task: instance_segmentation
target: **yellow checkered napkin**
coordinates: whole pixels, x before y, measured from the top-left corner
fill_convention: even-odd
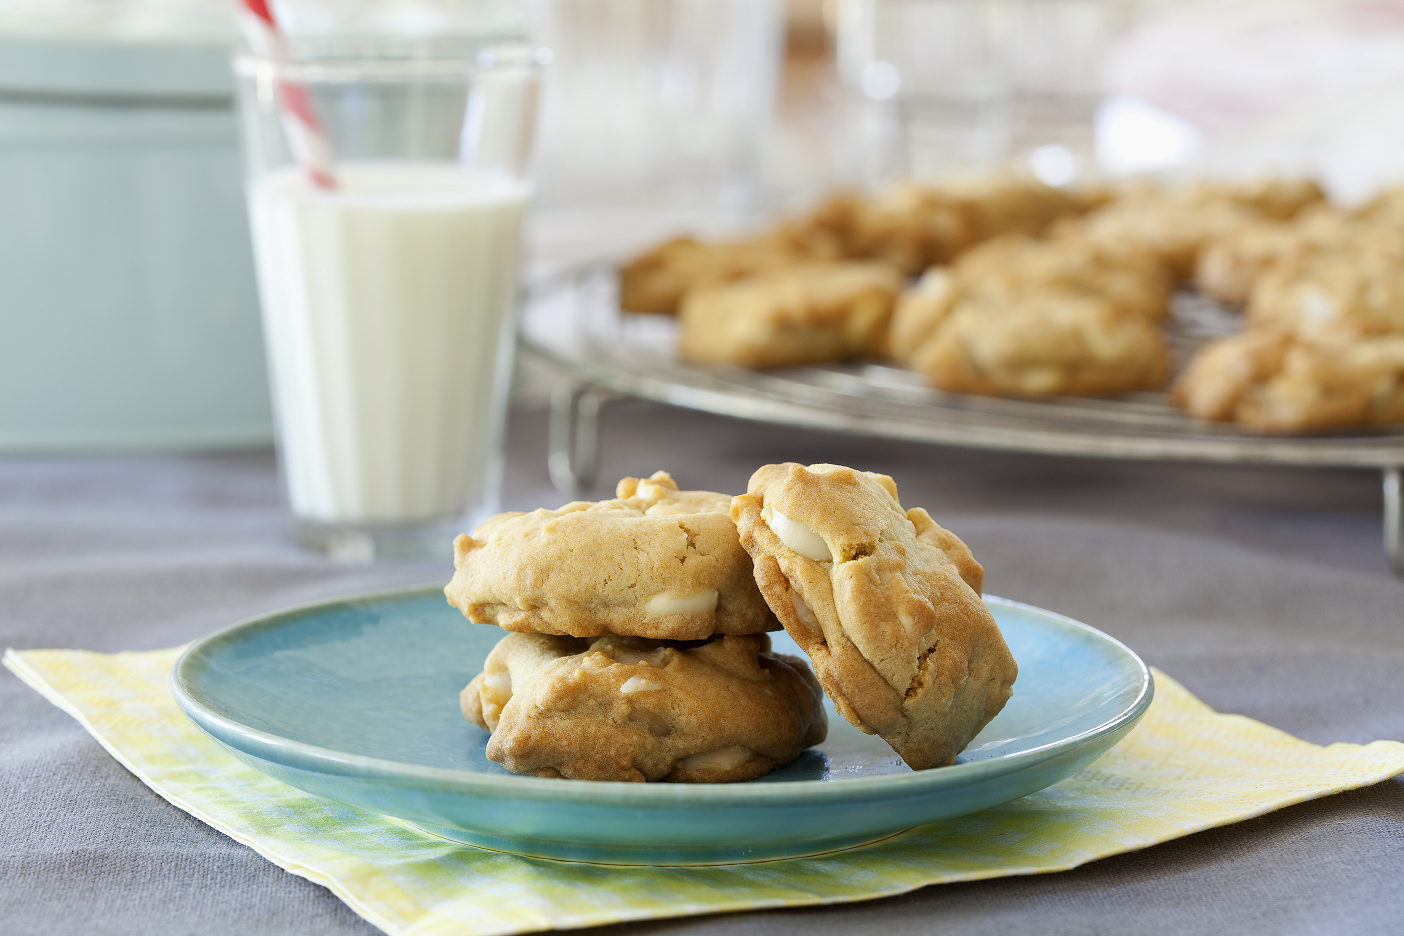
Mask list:
[[[816,858],[705,868],[638,868],[555,862],[484,851],[429,836],[406,823],[303,793],[248,768],[202,734],[177,708],[167,685],[178,650],[110,655],[75,651],[6,651],[4,665],[78,721],[125,766],[168,800],[292,872],[329,888],[359,914],[390,934],[502,934],[720,911],[858,901],[938,883],[1057,871],[1404,773],[1404,744],[1388,741],[1318,747],[1245,717],[1217,714],[1158,671],[1156,699],[1139,726],[1093,766],[1051,788],[979,814],[914,830],[876,844]]]

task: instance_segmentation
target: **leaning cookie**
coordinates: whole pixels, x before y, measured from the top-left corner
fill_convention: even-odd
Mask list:
[[[840,713],[859,729],[882,736],[914,770],[948,765],[1009,700],[1018,669],[992,617],[979,596],[984,571],[957,537],[937,525],[923,509],[902,510],[891,478],[833,465],[786,464],[765,466],[752,475],[747,494],[734,498],[731,509],[743,544],[754,558],[757,584],[789,633],[813,663],[820,682]]]
[[[492,733],[486,756],[516,774],[607,781],[735,782],[755,779],[794,759],[803,749],[824,741],[827,725],[820,688],[803,660],[771,653],[767,635],[721,636],[697,646],[612,636],[592,640],[531,634],[508,634],[488,656],[483,671],[460,695],[464,717]]]
[[[748,634],[780,629],[753,581],[750,558],[740,545],[729,513],[730,496],[706,491],[679,491],[669,474],[660,471],[644,481],[628,477],[619,483],[615,500],[570,503],[559,509],[497,515],[455,541],[455,573],[444,593],[474,623],[494,624],[510,631],[589,637],[616,634],[675,640],[705,639],[713,634]]]

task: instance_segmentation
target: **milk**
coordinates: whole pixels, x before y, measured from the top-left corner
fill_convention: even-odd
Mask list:
[[[284,481],[294,518],[321,524],[402,524],[459,517],[467,508],[483,508],[494,492],[505,390],[509,377],[522,222],[528,188],[509,177],[464,169],[452,163],[350,162],[337,166],[338,190],[314,190],[295,167],[250,182],[249,202]]]

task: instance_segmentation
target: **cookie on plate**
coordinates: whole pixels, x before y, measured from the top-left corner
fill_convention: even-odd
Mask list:
[[[1174,385],[1173,400],[1196,417],[1208,420],[1231,421],[1262,432],[1301,432],[1348,426],[1404,422],[1404,335],[1357,340],[1308,341],[1286,329],[1257,328],[1213,342],[1201,349]]]
[[[725,285],[693,290],[684,301],[680,316],[679,356],[698,363],[732,364],[750,368],[766,368],[830,362],[879,352],[885,340],[888,321],[904,280],[897,270],[884,264],[861,261],[797,265],[764,273]]]
[[[812,661],[820,683],[843,717],[863,731],[880,735],[914,770],[947,765],[1002,708],[1011,695],[1018,668],[980,595],[984,572],[963,543],[919,508],[903,511],[892,478],[839,466],[785,464],[763,466],[751,478],[747,493],[733,499],[732,510],[742,542],[754,558],[756,581],[786,630]]]
[[[730,496],[706,491],[681,491],[665,471],[644,480],[626,478],[618,483],[615,500],[574,502],[555,510],[499,514],[455,541],[455,573],[444,593],[474,623],[494,624],[510,631],[589,637],[616,634],[675,640],[705,639],[713,634],[751,634],[780,628],[753,582],[750,558],[741,547],[729,514]]]
[[[802,659],[772,653],[766,635],[724,635],[696,645],[611,636],[593,639],[510,633],[491,651],[480,674],[461,692],[461,707],[466,719],[492,732],[486,755],[512,772],[542,777],[611,781],[735,782],[754,779],[794,759],[804,748],[823,742],[828,727],[820,687]]]

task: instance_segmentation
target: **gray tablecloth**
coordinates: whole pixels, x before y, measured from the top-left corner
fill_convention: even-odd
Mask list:
[[[988,591],[1070,614],[1120,638],[1217,709],[1249,715],[1316,743],[1404,738],[1404,585],[1390,577],[1381,554],[1379,478],[1375,473],[1125,464],[969,452],[754,425],[637,402],[612,403],[604,419],[603,479],[669,468],[682,485],[740,492],[753,468],[770,461],[833,461],[893,475],[907,504],[924,506],[967,541],[987,568]],[[256,453],[213,457],[12,457],[0,459],[0,643],[20,648],[153,649],[185,642],[238,619],[294,603],[403,583],[446,579],[448,561],[342,567],[300,552],[287,541],[272,455]],[[618,933],[1108,933],[1139,932],[1369,933],[1404,932],[1404,783],[1396,780],[1059,874],[928,888],[906,896],[844,907],[718,916],[614,928]],[[324,889],[285,872],[161,800],[101,750],[77,723],[6,673],[0,675],[0,934],[367,934],[376,932]],[[525,410],[511,422],[505,507],[524,510],[563,502],[546,477],[544,415]]]

